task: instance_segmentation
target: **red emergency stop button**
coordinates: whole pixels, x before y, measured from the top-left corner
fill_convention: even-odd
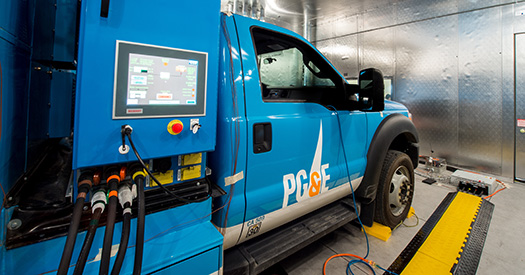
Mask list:
[[[172,130],[175,134],[179,134],[182,130],[183,129],[183,125],[178,123],[177,123],[173,125],[172,126]]]
[[[179,120],[171,120],[167,127],[168,132],[172,135],[177,135],[182,132],[183,128],[184,128],[183,123]]]

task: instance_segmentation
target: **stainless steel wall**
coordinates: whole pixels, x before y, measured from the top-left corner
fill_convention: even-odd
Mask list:
[[[520,13],[525,10],[525,1],[495,0],[461,1],[426,1],[408,0],[404,1],[390,1],[372,9],[339,16],[318,18],[312,30],[314,43],[346,77],[356,77],[359,70],[369,67],[376,67],[383,71],[384,75],[393,79],[393,99],[406,105],[414,115],[414,122],[420,133],[421,144],[421,154],[429,155],[432,148],[435,157],[444,157],[451,164],[479,171],[513,177],[514,147],[514,34],[525,28],[525,16]]]

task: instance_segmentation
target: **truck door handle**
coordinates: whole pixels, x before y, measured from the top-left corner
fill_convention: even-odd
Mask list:
[[[258,123],[253,125],[253,152],[256,154],[270,151],[272,148],[272,128],[271,123]]]
[[[100,16],[106,18],[108,17],[109,9],[110,0],[101,0],[101,7]]]

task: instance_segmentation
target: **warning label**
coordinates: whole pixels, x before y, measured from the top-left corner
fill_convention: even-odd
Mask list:
[[[525,119],[518,119],[517,122],[517,127],[525,127]]]

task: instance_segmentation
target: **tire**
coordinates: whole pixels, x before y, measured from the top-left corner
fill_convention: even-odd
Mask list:
[[[412,162],[408,155],[399,151],[389,150],[384,161],[380,176],[376,201],[374,220],[393,229],[405,219],[410,209],[414,192],[414,170]]]

